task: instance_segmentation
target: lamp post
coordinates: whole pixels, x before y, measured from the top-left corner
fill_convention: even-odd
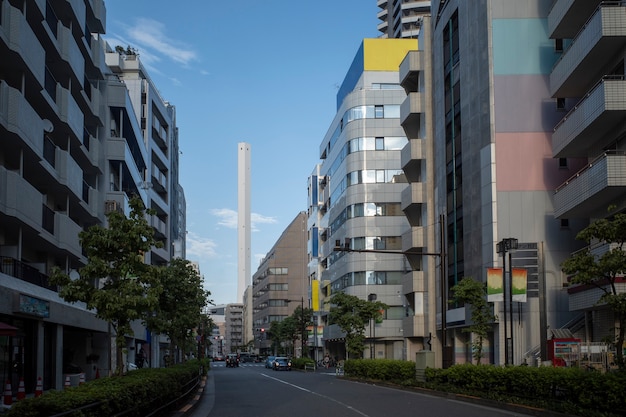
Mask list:
[[[441,214],[439,219],[440,231],[440,252],[424,252],[420,250],[408,250],[404,251],[398,250],[357,249],[350,248],[349,239],[346,239],[346,243],[342,246],[340,240],[336,240],[333,251],[337,252],[360,253],[377,253],[432,256],[440,258],[440,265],[441,319],[442,368],[446,368],[453,363],[453,359],[447,344],[447,321],[446,312],[448,307],[447,302],[446,267],[445,234],[445,215]]]
[[[518,239],[512,238],[506,238],[497,243],[497,253],[502,255],[503,259],[503,268],[502,272],[503,280],[503,290],[504,322],[505,356],[505,365],[514,364],[513,349],[513,320],[512,283],[512,260],[511,251],[518,249]],[[506,279],[506,256],[508,252],[509,258],[509,280]],[[508,308],[511,338],[508,337],[507,320],[507,301],[509,305]]]
[[[304,299],[305,298],[301,297],[301,310],[300,319],[299,317],[301,324],[301,357],[304,357],[304,346],[305,342],[304,338],[305,338],[306,329],[304,317]],[[299,300],[292,300],[286,299],[288,300],[284,300],[288,303],[291,302],[295,302]],[[295,350],[295,346],[294,345],[294,350]]]
[[[370,319],[370,339],[371,337],[370,344],[370,359],[374,359],[375,347],[375,319]],[[368,295],[368,302],[372,302],[376,301],[377,297],[377,294],[373,293],[372,293]],[[372,327],[372,322],[374,322],[373,326]]]

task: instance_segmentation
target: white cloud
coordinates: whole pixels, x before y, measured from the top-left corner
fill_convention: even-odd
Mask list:
[[[199,236],[192,232],[188,232],[186,239],[186,251],[188,257],[196,257],[202,259],[211,258],[217,255],[216,249],[218,245],[210,239]]]
[[[137,44],[138,49],[145,49],[155,55],[160,55],[186,66],[191,62],[197,60],[197,53],[182,43],[171,38],[166,33],[166,28],[164,24],[158,21],[147,18],[138,18],[135,25],[127,29],[128,37]]]
[[[233,229],[237,229],[238,221],[238,215],[237,211],[231,209],[223,208],[221,209],[212,209],[210,213],[219,218],[218,225]],[[277,219],[273,217],[264,216],[256,213],[251,213],[251,231],[259,231],[257,225],[262,224],[273,224],[277,223]]]

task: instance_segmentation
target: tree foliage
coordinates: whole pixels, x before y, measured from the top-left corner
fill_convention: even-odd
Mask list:
[[[209,301],[210,293],[203,289],[202,277],[189,261],[181,258],[176,258],[167,266],[158,267],[158,275],[161,291],[158,297],[158,302],[153,312],[145,318],[144,322],[150,330],[169,336],[170,342],[170,352],[175,352],[174,346],[178,346],[185,352],[191,352],[195,344],[192,331],[199,327],[202,320],[202,311]]]
[[[302,308],[302,306],[298,306],[294,311],[291,317],[293,317],[299,330],[299,337],[302,343],[302,357],[308,356],[308,349],[305,348],[305,343],[307,342],[308,334],[306,328],[314,324],[312,323],[313,310],[310,308]]]
[[[49,281],[61,286],[59,295],[68,302],[84,301],[88,309],[95,310],[96,316],[108,322],[117,336],[134,334],[131,327],[132,321],[143,318],[148,313],[155,309],[161,289],[160,283],[155,269],[145,263],[143,254],[162,245],[154,239],[154,231],[146,219],[146,211],[140,198],[130,199],[130,217],[116,211],[107,214],[108,227],[97,225],[90,227],[79,234],[80,241],[87,258],[87,264],[79,269],[79,278],[73,280],[56,266],[53,270]],[[124,336],[117,338],[117,368],[116,373],[121,374],[123,370],[122,350],[125,346]]]
[[[471,343],[472,349],[472,354],[477,364],[481,363],[483,348],[483,342],[488,336],[489,331],[495,318],[491,307],[486,298],[486,283],[479,282],[471,277],[465,277],[459,283],[452,287],[453,299],[450,303],[466,304],[470,304],[471,318],[472,324],[462,330],[464,332],[468,332],[472,333],[476,336]]]
[[[621,370],[625,368],[623,350],[626,325],[626,293],[618,291],[616,284],[623,279],[626,268],[626,256],[624,244],[626,240],[626,214],[618,213],[609,218],[596,220],[578,234],[577,239],[587,242],[589,246],[575,253],[561,264],[564,273],[570,275],[572,284],[579,284],[598,288],[602,294],[597,301],[597,305],[603,305],[614,313],[617,324],[616,334],[610,337],[615,342],[617,363]],[[607,244],[608,250],[602,253],[592,250],[598,248],[602,244]]]
[[[333,295],[330,300],[331,305],[329,317],[329,323],[338,325],[346,335],[346,349],[348,354],[355,358],[359,358],[363,356],[365,337],[365,330],[371,319],[377,320],[382,317],[382,312],[389,306],[379,301],[369,301],[361,299],[357,297],[340,292]]]

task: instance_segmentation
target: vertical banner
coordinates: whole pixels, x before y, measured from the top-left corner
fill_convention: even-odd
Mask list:
[[[316,312],[320,311],[319,304],[319,292],[320,282],[317,280],[312,280],[311,283],[311,303],[312,309],[315,313]]]
[[[503,277],[502,272],[502,268],[487,268],[487,302],[496,302],[504,300]]]
[[[527,270],[520,268],[512,268],[512,300],[518,302],[527,302]]]

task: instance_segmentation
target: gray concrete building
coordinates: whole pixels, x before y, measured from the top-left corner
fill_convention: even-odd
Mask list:
[[[388,305],[381,323],[373,323],[367,334],[365,357],[406,359],[404,321],[410,308],[403,294],[403,276],[411,269],[401,251],[403,236],[410,228],[401,206],[401,194],[408,184],[401,165],[401,151],[408,142],[400,122],[400,108],[407,95],[399,83],[398,67],[408,51],[417,49],[417,41],[413,39],[365,39],[358,50],[337,95],[337,113],[320,145],[320,163],[309,180],[309,212],[317,215],[315,219],[309,221],[311,241],[309,247],[309,275],[320,287],[319,305],[325,351],[334,357],[346,358],[344,334],[336,325],[327,325],[328,299],[340,291],[365,299],[375,299]],[[337,243],[349,251],[334,251]]]
[[[133,51],[113,51],[102,38],[106,24],[106,10],[103,0],[75,1],[32,1],[19,3],[3,0],[0,5],[0,184],[0,322],[8,326],[9,333],[0,335],[0,344],[7,347],[0,359],[0,379],[10,381],[15,393],[20,378],[24,378],[27,393],[33,392],[38,378],[42,377],[44,389],[61,388],[69,374],[76,385],[82,372],[88,380],[99,374],[107,374],[116,365],[110,355],[109,328],[81,303],[67,303],[58,296],[57,288],[49,284],[47,275],[55,265],[73,277],[87,261],[80,245],[78,234],[90,226],[107,224],[105,214],[112,210],[127,212],[131,195],[139,195],[147,206],[158,213],[150,218],[150,223],[164,246],[145,254],[145,261],[154,265],[165,265],[174,255],[184,257],[184,193],[178,182],[178,134],[174,107],[162,99]],[[151,367],[161,365],[161,341],[136,322],[134,337],[127,337],[128,354],[123,361],[133,362],[137,351],[144,347]]]
[[[418,38],[421,28],[421,22],[424,16],[430,14],[431,0],[376,0],[378,9],[377,17],[380,21],[377,27],[378,31],[382,33],[381,38]]]

